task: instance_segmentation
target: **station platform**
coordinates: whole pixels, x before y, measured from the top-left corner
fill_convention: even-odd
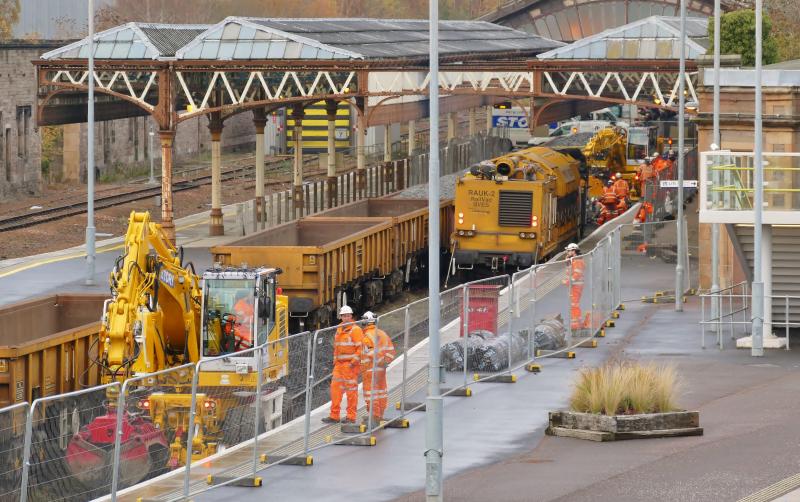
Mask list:
[[[752,359],[748,351],[699,348],[699,300],[690,296],[682,313],[674,312],[674,304],[627,303],[625,311],[595,349],[579,349],[576,359],[543,359],[541,374],[518,373],[516,384],[486,383],[472,385],[473,397],[445,397],[445,499],[462,501],[497,500],[512,501],[549,500],[738,500],[800,471],[796,447],[800,439],[800,426],[794,418],[800,410],[800,360],[790,351],[768,351],[764,359]],[[679,403],[688,409],[698,410],[705,436],[599,443],[543,435],[548,411],[566,408],[575,372],[583,366],[594,366],[615,358],[674,364],[684,384]],[[261,471],[264,488],[221,487],[195,496],[193,500],[210,501],[223,498],[239,500],[424,500],[424,451],[425,434],[424,413],[410,414],[411,428],[378,431],[375,447],[330,446],[314,453],[314,467],[304,468],[277,465]]]

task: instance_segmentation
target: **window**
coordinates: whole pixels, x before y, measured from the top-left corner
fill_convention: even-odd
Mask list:
[[[11,135],[11,131],[10,127],[7,127],[2,135],[2,139],[3,153],[2,153],[4,165],[5,175],[7,181],[11,181],[11,167],[10,148],[11,140],[10,142]]]
[[[139,136],[138,117],[134,117],[129,127],[130,134],[132,134],[132,138],[134,154],[134,162],[139,162],[139,155],[140,145]]]
[[[16,115],[18,142],[17,150],[18,156],[27,158],[28,154],[28,142],[29,128],[31,116],[31,105],[26,105],[16,107]]]

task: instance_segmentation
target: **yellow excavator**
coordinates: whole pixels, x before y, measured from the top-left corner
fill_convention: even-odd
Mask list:
[[[588,178],[588,190],[587,194],[589,198],[600,197],[604,194],[604,180],[608,180],[614,173],[624,171],[626,166],[626,156],[627,134],[624,128],[613,126],[601,129],[593,135],[582,149],[582,153],[586,160],[586,164],[590,171]]]
[[[102,383],[120,382],[171,368],[176,368],[153,377],[139,378],[126,389],[121,456],[120,486],[129,486],[164,471],[215,453],[222,446],[231,446],[252,436],[256,425],[255,402],[266,397],[256,395],[258,374],[256,357],[260,350],[262,361],[262,384],[275,382],[288,374],[288,300],[275,285],[280,269],[213,269],[205,272],[201,280],[191,263],[184,264],[182,253],[171,244],[158,224],[151,221],[148,212],[131,212],[123,254],[118,258],[109,278],[112,297],[105,303],[96,362],[100,366]],[[118,389],[111,386],[117,393],[108,395],[107,414],[96,418],[74,435],[67,449],[66,462],[71,472],[89,488],[108,482],[94,477],[105,475],[109,452],[113,449]],[[193,368],[178,368],[188,363],[196,363],[204,358],[216,358],[201,366],[195,403],[196,434],[189,440],[188,436],[192,397]],[[266,430],[268,425],[259,420],[259,431]]]

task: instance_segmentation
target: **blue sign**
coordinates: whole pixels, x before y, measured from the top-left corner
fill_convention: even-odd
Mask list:
[[[528,122],[527,117],[523,116],[492,116],[492,127],[501,128],[528,129]]]

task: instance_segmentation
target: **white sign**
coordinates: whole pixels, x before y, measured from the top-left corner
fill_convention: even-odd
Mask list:
[[[679,186],[678,180],[660,180],[660,188],[678,188]],[[698,180],[684,180],[683,184],[684,188],[697,188],[698,184]]]

